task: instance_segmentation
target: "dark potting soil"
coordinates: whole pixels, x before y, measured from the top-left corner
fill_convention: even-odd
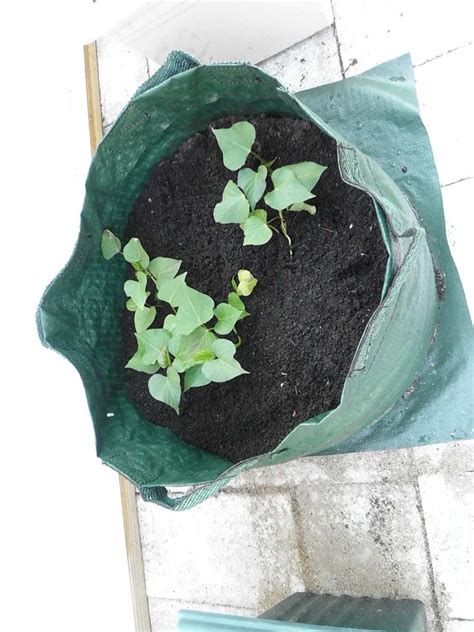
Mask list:
[[[157,165],[131,213],[124,238],[139,237],[150,256],[165,256],[184,260],[180,270],[188,272],[187,281],[191,286],[210,295],[217,302],[226,300],[232,276],[241,268],[249,269],[258,279],[258,285],[245,302],[251,315],[237,324],[243,343],[235,356],[249,373],[225,383],[192,389],[182,395],[179,416],[169,407],[152,398],[147,389],[148,375],[126,369],[126,378],[131,398],[150,421],[170,428],[186,442],[235,462],[271,450],[299,423],[338,405],[344,381],[365,326],[380,300],[387,257],[371,198],[365,193],[343,182],[338,171],[335,142],[311,123],[298,119],[260,115],[244,117],[227,117],[213,122],[213,127],[227,127],[238,120],[250,120],[258,132],[254,151],[269,160],[276,157],[275,167],[310,160],[328,166],[315,188],[317,215],[287,212],[288,229],[294,244],[294,255],[290,259],[288,245],[283,235],[274,234],[270,242],[262,246],[243,246],[243,233],[237,225],[221,225],[214,222],[213,209],[229,179],[236,180],[236,174],[223,167],[221,153],[210,128],[189,138],[172,157]],[[124,364],[136,350],[132,314],[124,309],[122,320],[124,343]],[[256,169],[259,163],[250,156],[245,165]],[[154,324],[161,327],[163,310]],[[269,217],[277,213],[269,208]]]

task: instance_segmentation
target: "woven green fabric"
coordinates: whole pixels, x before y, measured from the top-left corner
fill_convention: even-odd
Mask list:
[[[145,498],[175,509],[187,509],[208,497],[239,472],[252,467],[282,462],[299,456],[327,451],[338,451],[343,443],[374,426],[394,407],[423,368],[432,342],[439,311],[432,259],[425,232],[412,203],[378,164],[341,136],[347,129],[335,117],[330,127],[327,116],[318,116],[317,90],[322,90],[322,102],[335,100],[339,114],[353,110],[354,102],[339,97],[338,84],[305,93],[302,100],[288,93],[274,78],[247,64],[221,64],[203,67],[185,54],[173,52],[162,68],[138,91],[99,146],[88,175],[79,239],[71,261],[47,289],[38,310],[38,328],[42,341],[68,358],[81,374],[95,428],[99,458],[137,484]],[[121,236],[131,208],[155,164],[170,155],[192,134],[206,128],[210,120],[229,114],[252,114],[262,112],[283,113],[309,119],[337,140],[340,171],[344,180],[370,192],[383,218],[382,224],[391,248],[390,279],[385,296],[367,326],[352,363],[338,408],[300,424],[272,453],[235,465],[182,442],[170,430],[151,424],[139,412],[127,395],[121,349],[119,315],[123,305],[123,285],[126,263],[118,257],[107,263],[100,254],[101,231],[106,227]],[[198,488],[184,498],[171,499],[164,486],[199,484]],[[410,415],[401,415],[399,423],[408,433],[400,445],[411,445],[420,438],[410,438]],[[413,105],[400,97],[398,106],[404,117],[413,117]],[[364,98],[367,103],[381,87],[367,84]],[[386,146],[386,132],[376,142],[379,149]],[[330,112],[331,107],[321,108],[321,114]],[[371,130],[365,130],[366,145]],[[416,398],[416,388],[409,398]]]

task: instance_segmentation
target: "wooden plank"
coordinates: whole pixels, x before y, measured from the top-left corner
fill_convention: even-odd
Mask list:
[[[136,632],[151,632],[151,626],[145,580],[144,568],[138,517],[135,486],[126,478],[119,474],[119,481],[129,573]],[[84,46],[84,54],[90,141],[92,155],[103,136],[99,78],[96,42]]]

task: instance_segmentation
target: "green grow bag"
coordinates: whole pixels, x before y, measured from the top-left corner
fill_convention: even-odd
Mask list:
[[[432,255],[428,246],[426,231],[410,199],[375,161],[342,137],[339,130],[350,125],[360,130],[364,115],[369,118],[374,109],[368,103],[390,104],[401,117],[401,128],[415,120],[419,126],[418,112],[410,101],[415,93],[400,81],[365,84],[364,89],[350,91],[350,80],[304,93],[301,99],[289,93],[276,80],[255,67],[241,63],[202,65],[183,53],[173,52],[159,71],[141,87],[97,149],[88,177],[79,238],[71,261],[46,290],[38,310],[38,330],[44,344],[55,349],[75,365],[83,381],[95,429],[98,457],[138,485],[144,498],[177,510],[186,509],[209,497],[240,472],[253,467],[280,463],[309,454],[409,445],[419,442],[420,430],[411,433],[412,414],[395,408],[405,392],[423,372],[439,318],[439,305]],[[386,294],[368,324],[352,362],[339,407],[299,424],[272,452],[235,465],[181,441],[168,429],[153,425],[142,416],[127,395],[120,341],[119,315],[123,305],[123,284],[127,264],[118,257],[106,263],[100,249],[101,233],[106,226],[121,236],[134,201],[144,186],[155,163],[171,155],[191,135],[206,128],[210,120],[229,114],[253,114],[262,112],[283,113],[310,120],[337,141],[340,172],[345,181],[368,192],[374,200],[390,251]],[[369,435],[393,410],[398,411],[386,435],[392,442],[384,445]],[[367,131],[360,139],[384,156],[392,130],[388,129],[375,143]],[[185,497],[171,498],[165,487],[196,485]],[[426,150],[436,196],[439,191],[428,144]],[[410,75],[411,66],[406,57],[402,63],[406,77]],[[349,115],[359,107],[360,121]],[[322,117],[317,114],[319,89]],[[331,119],[340,124],[331,126],[322,118]],[[416,400],[417,386],[408,399]],[[459,284],[454,270],[454,285]]]

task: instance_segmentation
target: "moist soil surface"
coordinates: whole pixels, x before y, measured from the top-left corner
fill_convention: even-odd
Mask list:
[[[243,342],[235,357],[249,373],[225,383],[191,389],[182,396],[179,416],[169,407],[152,398],[147,389],[148,375],[126,369],[126,378],[130,397],[151,422],[171,428],[184,441],[235,462],[270,451],[299,423],[337,406],[351,362],[364,329],[380,300],[387,257],[370,195],[342,182],[338,168],[335,142],[311,123],[300,119],[260,115],[244,117],[226,117],[212,123],[214,127],[227,127],[239,120],[250,120],[258,133],[254,151],[268,160],[276,158],[275,167],[310,160],[328,166],[315,188],[317,215],[287,212],[288,229],[294,244],[294,255],[290,257],[288,244],[283,235],[277,234],[264,246],[243,246],[243,233],[237,225],[215,224],[212,211],[229,179],[236,181],[236,174],[223,167],[222,155],[210,128],[189,138],[172,157],[158,164],[131,212],[124,238],[138,237],[151,257],[162,256],[182,259],[181,271],[187,271],[189,285],[211,296],[216,303],[226,300],[232,276],[241,268],[249,269],[258,279],[258,284],[250,297],[244,300],[251,315],[238,323],[238,330]],[[136,350],[132,313],[123,310],[124,365]],[[259,162],[250,155],[245,166],[257,169]],[[153,327],[159,327],[166,312],[160,309]],[[268,209],[269,218],[278,214]]]

